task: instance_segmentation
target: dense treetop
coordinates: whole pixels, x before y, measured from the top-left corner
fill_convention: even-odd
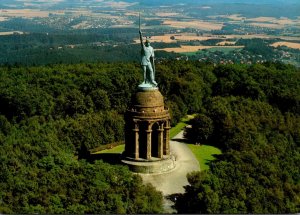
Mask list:
[[[92,161],[83,150],[115,144],[124,140],[124,113],[131,103],[131,98],[142,78],[141,70],[138,64],[128,63],[100,63],[86,64],[82,63],[73,65],[62,64],[34,67],[0,67],[0,212],[6,213],[162,213],[162,195],[149,185],[142,185],[140,177],[131,174],[127,168],[116,165],[112,166],[101,161]],[[223,152],[210,166],[210,170],[199,173],[193,173],[188,176],[190,185],[186,187],[186,193],[178,198],[176,206],[180,213],[289,213],[299,212],[300,175],[298,165],[299,161],[300,107],[300,74],[299,69],[289,65],[271,63],[250,65],[217,65],[195,62],[173,61],[157,64],[157,82],[171,112],[173,126],[183,116],[188,113],[199,113],[192,123],[193,131],[187,131],[187,136],[190,140],[219,147]]]
[[[298,165],[300,158],[300,110],[299,102],[300,88],[299,81],[300,73],[296,68],[279,64],[257,65],[249,67],[239,66],[222,66],[215,69],[214,73],[218,78],[212,87],[212,95],[204,105],[204,109],[191,121],[192,127],[186,130],[186,137],[193,142],[199,142],[203,144],[211,144],[222,149],[223,154],[218,156],[216,160],[210,164],[210,170],[201,172],[195,172],[188,175],[189,186],[185,186],[186,192],[177,198],[176,207],[181,213],[295,213],[300,211],[300,173]]]

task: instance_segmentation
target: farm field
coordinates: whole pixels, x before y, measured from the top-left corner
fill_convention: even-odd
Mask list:
[[[273,43],[271,46],[275,47],[284,46],[294,49],[300,49],[300,43],[286,42],[275,42],[277,43]]]
[[[228,40],[249,39],[259,38],[260,39],[276,39],[276,38],[288,41],[292,41],[299,40],[300,42],[300,37],[288,36],[279,36],[262,34],[240,35],[233,34],[231,35],[214,35],[210,34],[198,35],[194,33],[176,33],[178,34],[173,34],[155,35],[150,37],[150,41],[153,42],[174,43],[178,42],[191,41],[203,41],[213,39],[221,39],[225,40],[218,43],[216,44],[219,45],[234,45],[236,41],[226,41],[228,38]],[[139,39],[135,37],[134,42],[136,43],[140,43]]]
[[[169,52],[182,53],[196,52],[200,50],[207,49],[213,49],[213,48],[217,50],[220,49],[229,49],[230,51],[234,49],[237,49],[244,48],[244,46],[201,46],[203,45],[197,46],[187,46],[183,45],[180,47],[170,48],[159,49],[157,50],[161,50]]]
[[[4,17],[22,17],[26,18],[43,17],[48,17],[49,15],[49,11],[44,11],[36,9],[9,9],[5,10],[1,10],[1,16]]]
[[[17,52],[8,52],[8,56],[3,54],[0,58],[0,63],[22,63],[31,64],[35,62],[47,63],[57,61],[55,56],[42,52],[43,57],[36,53],[42,50],[49,50],[49,46],[73,48],[71,58],[69,49],[60,48],[60,52],[68,62],[75,62],[82,58],[82,51],[75,50],[75,46],[92,55],[86,59],[93,61],[100,58],[95,57],[93,46],[102,53],[107,51],[102,45],[107,46],[117,54],[108,59],[118,61],[122,59],[135,60],[136,56],[123,53],[119,47],[128,46],[134,46],[140,43],[138,36],[139,22],[144,36],[148,36],[153,44],[154,50],[162,50],[167,51],[157,56],[157,60],[177,57],[184,59],[188,56],[196,55],[189,60],[209,60],[216,63],[249,62],[249,63],[282,60],[290,62],[295,65],[299,65],[299,49],[297,44],[300,43],[300,21],[299,10],[286,14],[281,5],[279,8],[280,16],[275,11],[263,6],[268,13],[263,14],[258,11],[250,10],[254,5],[232,4],[227,9],[221,6],[208,4],[200,4],[193,6],[189,4],[159,5],[159,7],[146,7],[140,11],[141,4],[135,1],[99,0],[79,1],[75,3],[70,0],[39,1],[29,0],[2,0],[0,4],[0,41],[6,41],[6,36],[11,43],[6,45],[10,51],[16,47],[14,43],[23,31],[24,37],[39,41],[37,46],[26,43],[18,47]],[[271,49],[274,51],[266,50],[272,43],[274,48],[284,44],[291,50]],[[241,52],[233,56],[228,53],[234,50]],[[200,50],[209,50],[208,55]],[[294,9],[288,6],[285,10]],[[24,55],[29,58],[25,62]],[[194,54],[200,51],[199,56]],[[255,6],[259,10],[263,8]],[[0,53],[6,53],[5,49]]]
[[[175,28],[192,28],[206,30],[221,30],[223,26],[223,23],[213,22],[204,21],[198,20],[178,21],[171,20],[167,20],[163,22],[163,25],[168,25]]]
[[[12,31],[8,32],[0,32],[0,36],[3,36],[17,34],[24,34],[24,32],[18,31]]]
[[[299,17],[292,19],[285,17],[275,18],[277,17],[266,17],[262,16],[253,18],[248,18],[239,14],[232,14],[228,15],[222,15],[208,16],[208,18],[215,19],[220,18],[229,20],[229,23],[233,23],[246,22],[250,24],[250,25],[262,27],[271,28],[281,29],[287,26],[288,25],[297,26],[300,28],[299,23],[300,25],[300,19]]]

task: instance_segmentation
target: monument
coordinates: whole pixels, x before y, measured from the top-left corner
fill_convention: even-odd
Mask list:
[[[144,44],[142,32],[139,27],[139,31],[141,46],[141,64],[143,75],[143,82],[138,87],[138,91],[133,99],[132,105],[126,113],[125,116],[125,150],[122,155],[122,162],[129,166],[132,171],[142,173],[159,173],[169,171],[175,167],[175,161],[170,152],[170,117],[169,110],[164,105],[164,99],[158,88],[158,85],[155,80],[154,50],[151,46],[148,38]]]

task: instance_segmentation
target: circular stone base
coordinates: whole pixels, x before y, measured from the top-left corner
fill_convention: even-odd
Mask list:
[[[131,171],[138,173],[162,173],[167,172],[175,168],[176,164],[175,165],[175,160],[173,156],[169,157],[171,158],[161,160],[153,161],[137,161],[131,160],[124,158],[120,161],[128,166]]]
[[[141,91],[145,91],[158,90],[158,87],[148,83],[143,83],[139,85],[138,84],[138,89]]]

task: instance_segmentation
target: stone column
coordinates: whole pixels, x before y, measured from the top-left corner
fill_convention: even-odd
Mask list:
[[[164,142],[164,136],[163,131],[164,133],[163,124],[164,123],[162,123],[159,128],[158,131],[158,156],[159,158],[163,158],[163,154],[164,154],[163,152],[164,148],[163,150]]]
[[[170,154],[170,127],[171,129],[170,125],[170,121],[168,119],[166,122],[166,126],[164,127],[165,135],[165,142],[164,151],[164,155],[165,155],[169,156]]]
[[[134,135],[134,155],[135,159],[138,159],[139,157],[139,129],[138,124],[139,123],[135,122],[135,128],[133,129]]]
[[[151,140],[152,130],[148,128],[148,130],[146,130],[147,136],[147,154],[146,159],[149,160],[151,159],[151,142],[152,142]]]

